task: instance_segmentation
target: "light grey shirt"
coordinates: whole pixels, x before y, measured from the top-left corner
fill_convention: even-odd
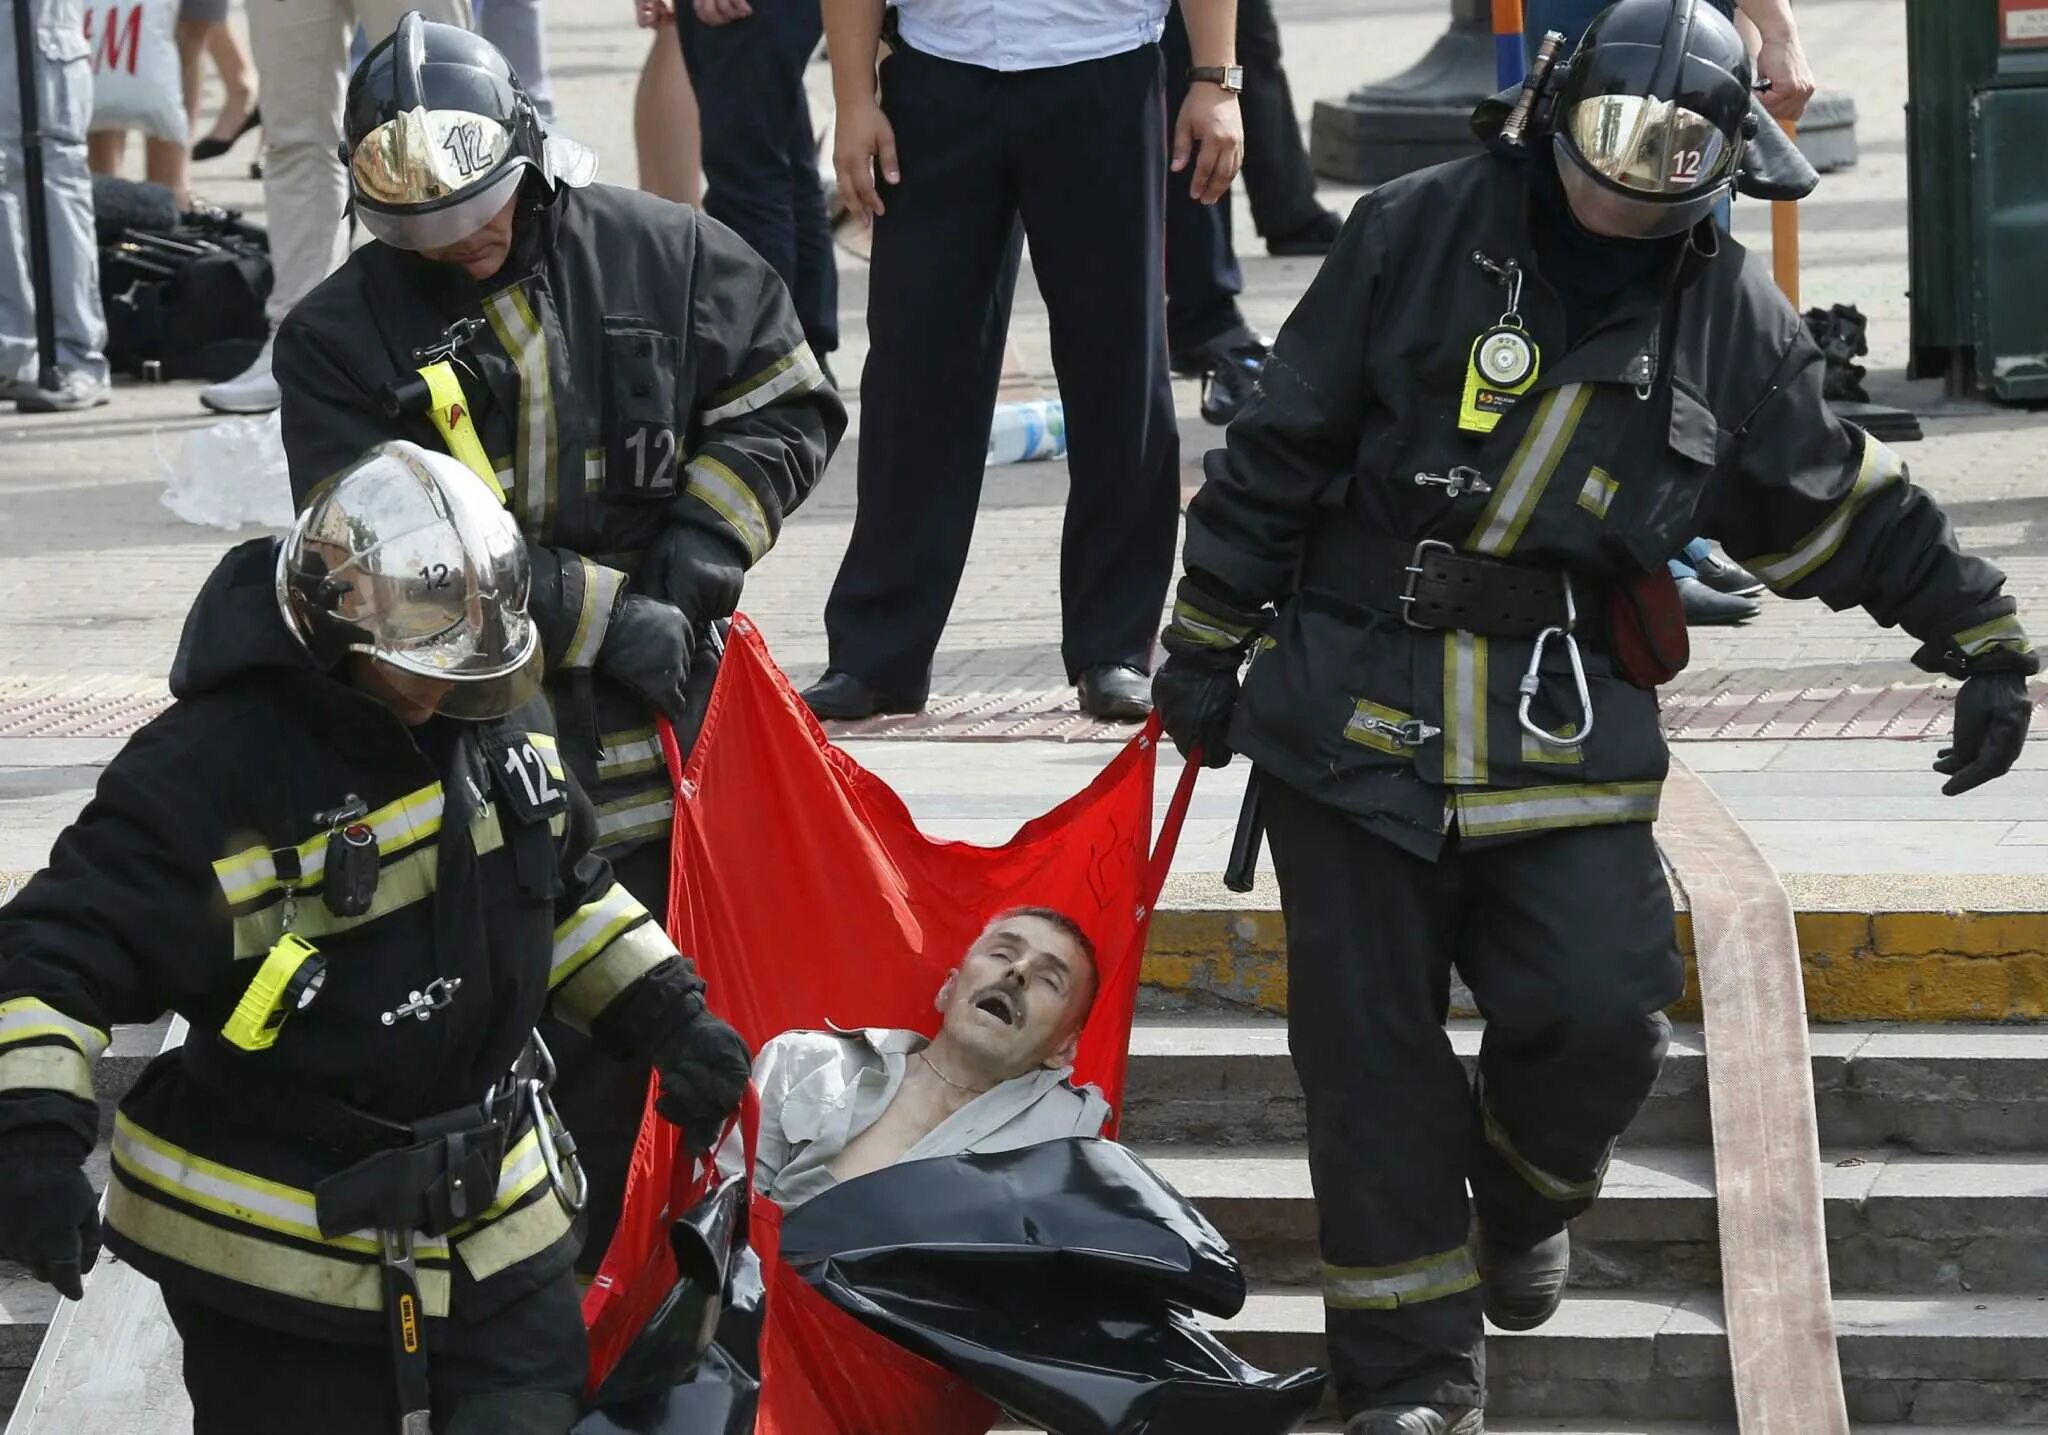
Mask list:
[[[830,1164],[887,1109],[902,1084],[910,1058],[930,1043],[922,1034],[895,1028],[855,1031],[793,1031],[774,1038],[758,1054],[752,1075],[762,1101],[754,1188],[786,1207],[793,1207],[837,1185]],[[970,1153],[1009,1150],[1062,1138],[1099,1136],[1110,1108],[1096,1087],[1072,1085],[1070,1069],[1041,1069],[1003,1083],[971,1100],[903,1154],[904,1161]],[[720,1170],[736,1174],[743,1162],[736,1138],[720,1152]]]
[[[912,49],[947,60],[1003,71],[1020,71],[1075,64],[1119,55],[1160,40],[1169,0],[1033,0],[1029,3],[1008,3],[1004,0],[895,0],[902,40]]]

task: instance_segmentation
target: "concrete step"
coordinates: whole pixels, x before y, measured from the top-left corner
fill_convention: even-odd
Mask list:
[[[23,1268],[10,1262],[0,1262],[0,1413],[11,1409],[18,1396],[60,1298],[50,1287],[29,1277]]]
[[[93,1066],[94,1091],[99,1100],[102,1140],[111,1134],[114,1106],[130,1089],[146,1066],[161,1052],[172,1018],[167,1016],[151,1024],[114,1027],[109,1048]]]
[[[1514,1420],[1732,1421],[1731,1375],[1718,1296],[1638,1292],[1575,1295],[1546,1327],[1526,1334],[1488,1334],[1489,1409]],[[1855,1421],[1929,1426],[1983,1425],[1999,1429],[2048,1426],[2048,1296],[1967,1296],[1926,1299],[1902,1297],[1841,1298],[1835,1304],[1839,1348],[1850,1415]],[[1270,1371],[1324,1364],[1321,1300],[1315,1294],[1262,1290],[1236,1318],[1208,1321],[1243,1357]],[[1489,1429],[1511,1429],[1504,1419]]]
[[[1932,1153],[2048,1152],[2048,1028],[1978,1025],[1910,1026],[1882,1025],[1816,1026],[1811,1035],[1816,1102],[1822,1144],[1848,1149],[1900,1146]],[[1303,1109],[1280,1018],[1149,1012],[1134,1029],[1123,1136],[1134,1144],[1279,1142],[1303,1139]],[[1699,1026],[1680,1025],[1653,1095],[1624,1140],[1624,1145],[1704,1145],[1709,1137],[1706,1060]],[[1453,1021],[1449,1038],[1469,1069],[1477,1057],[1483,1026],[1475,1021]]]
[[[1825,1153],[1823,1175],[1831,1273],[1837,1291],[1907,1294],[2048,1292],[2048,1158],[2009,1156],[1971,1158],[1933,1157],[1890,1150]],[[1574,1285],[1586,1289],[1718,1289],[1719,1261],[1712,1154],[1705,1148],[1633,1148],[1616,1155],[1599,1203],[1574,1225]],[[1157,1172],[1199,1207],[1228,1239],[1255,1283],[1314,1287],[1320,1280],[1315,1204],[1301,1147],[1163,1147],[1143,1153]]]

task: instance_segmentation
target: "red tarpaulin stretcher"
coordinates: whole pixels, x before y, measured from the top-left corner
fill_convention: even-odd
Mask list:
[[[995,848],[930,838],[919,831],[901,798],[829,741],[770,658],[757,628],[737,616],[700,736],[677,781],[669,931],[707,979],[709,1003],[757,1049],[783,1031],[837,1026],[933,1029],[938,986],[994,915],[1013,905],[1047,905],[1071,914],[1099,950],[1100,991],[1080,1044],[1074,1080],[1096,1084],[1115,1107],[1121,1096],[1144,937],[1190,799],[1196,766],[1185,769],[1155,846],[1148,851],[1158,735],[1156,720],[1138,733],[1088,787]],[[761,1435],[980,1435],[998,1412],[954,1377],[877,1335],[827,1302],[776,1260],[780,1210],[757,1196],[751,1233],[768,1292],[761,1344]],[[674,1281],[665,1229],[689,1183],[678,1179],[676,1134],[650,1108],[643,1122],[621,1222],[585,1304],[595,1389]]]

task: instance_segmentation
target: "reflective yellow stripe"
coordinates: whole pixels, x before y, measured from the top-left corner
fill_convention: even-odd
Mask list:
[[[1405,758],[1413,756],[1408,746],[1386,731],[1384,725],[1398,726],[1412,721],[1412,715],[1365,699],[1358,699],[1343,735],[1348,740],[1387,754]]]
[[[1858,475],[1850,491],[1822,523],[1810,533],[1790,553],[1760,558],[1749,565],[1754,573],[1775,590],[1791,588],[1826,564],[1839,550],[1860,510],[1871,498],[1903,477],[1904,463],[1881,442],[1866,435]]]
[[[430,898],[436,890],[439,851],[437,846],[415,850],[381,868],[375,893],[367,910],[359,916],[336,916],[323,901],[299,902],[292,930],[308,940],[345,932]],[[234,955],[237,960],[265,955],[284,933],[285,903],[279,902],[233,919]]]
[[[584,490],[587,495],[602,495],[608,474],[607,454],[603,449],[586,449],[584,455]]]
[[[1953,640],[1957,652],[1966,658],[1974,657],[1993,650],[2002,649],[2021,654],[2033,652],[2033,645],[2015,615],[2006,615],[1955,634]]]
[[[686,495],[707,507],[730,528],[748,553],[750,562],[757,562],[773,546],[774,536],[767,513],[749,485],[726,464],[706,454],[698,454],[685,468],[690,480]]]
[[[761,409],[792,393],[809,393],[824,383],[823,372],[807,343],[801,343],[791,352],[748,379],[710,396],[709,405],[699,416],[706,427]]]
[[[1578,499],[1578,505],[1597,518],[1605,519],[1618,490],[1618,483],[1602,468],[1595,466],[1589,472]]]
[[[585,668],[594,664],[604,639],[616,600],[627,579],[627,575],[579,557],[577,561],[582,569],[582,597],[575,629],[559,664],[566,669]]]
[[[1455,786],[1484,784],[1488,775],[1488,639],[1456,629],[1444,635],[1444,783]]]
[[[541,757],[550,775],[557,779],[562,779],[563,774],[558,741],[554,736],[543,732],[529,732],[526,739]]]
[[[110,1043],[110,1033],[73,1018],[35,997],[23,996],[0,1001],[0,1046],[42,1037],[60,1037],[76,1048],[88,1062],[102,1055]]]
[[[603,748],[596,765],[598,780],[602,782],[650,771],[663,766],[665,758],[653,729],[644,728],[621,733],[603,735],[600,740]]]
[[[558,986],[592,960],[629,925],[648,918],[648,911],[622,884],[615,882],[601,897],[580,907],[555,928],[549,986]]]
[[[256,1288],[326,1306],[373,1312],[383,1309],[383,1281],[377,1264],[302,1250],[252,1234],[219,1227],[153,1200],[117,1179],[109,1183],[106,1205],[107,1224],[128,1240],[167,1259]],[[427,1316],[447,1316],[452,1278],[447,1266],[421,1264],[415,1274]]]
[[[1324,1264],[1324,1301],[1328,1308],[1347,1310],[1386,1310],[1429,1302],[1472,1289],[1480,1284],[1475,1253],[1469,1243],[1454,1250],[1395,1265],[1376,1267],[1349,1267]]]
[[[481,444],[460,380],[451,362],[444,360],[422,367],[418,372],[427,385],[432,405],[429,416],[451,454],[483,479],[502,503],[506,494],[496,475],[495,467]]]
[[[1658,781],[1535,787],[1513,790],[1454,794],[1459,829],[1470,838],[1521,832],[1615,823],[1654,821],[1659,809],[1662,783]]]
[[[405,795],[369,813],[363,820],[375,832],[381,857],[386,858],[439,834],[444,804],[443,787],[437,782]],[[259,845],[218,860],[212,864],[229,906],[240,905],[259,898],[279,887],[272,849]],[[297,889],[302,892],[317,888],[324,879],[324,863],[329,834],[322,831],[296,847],[302,875]]]
[[[556,419],[552,402],[547,339],[523,291],[515,285],[485,300],[485,315],[500,343],[519,373],[520,393],[515,459],[517,504],[524,518],[522,525],[529,535],[545,539],[556,503]]]
[[[1523,728],[1521,742],[1521,756],[1524,763],[1555,765],[1583,765],[1583,745],[1574,747],[1555,746],[1536,737]],[[1577,721],[1566,721],[1558,730],[1559,735],[1568,738],[1576,735],[1578,727]]]
[[[481,1282],[538,1254],[569,1234],[574,1222],[552,1191],[457,1242],[455,1249],[474,1279]]]
[[[1224,648],[1236,647],[1252,633],[1250,627],[1235,625],[1202,610],[1183,599],[1176,599],[1172,612],[1172,625],[1182,636],[1205,646]]]
[[[192,1153],[139,1126],[124,1113],[117,1113],[111,1152],[114,1163],[132,1180],[170,1195],[184,1203],[274,1233],[374,1257],[381,1253],[375,1234],[364,1232],[328,1238],[319,1231],[315,1193],[263,1178]],[[420,1259],[447,1259],[450,1250],[446,1239],[420,1237],[414,1251]]]
[[[555,1013],[571,1025],[585,1030],[620,994],[660,964],[676,955],[676,948],[656,923],[651,920],[622,933],[599,955],[554,989]]]
[[[640,838],[666,834],[673,818],[674,800],[665,786],[628,798],[604,804],[597,808],[596,844],[600,846],[617,844]]]
[[[1508,555],[1519,539],[1535,509],[1584,412],[1592,392],[1591,386],[1572,382],[1545,395],[1471,537],[1466,540],[1467,549],[1497,557]]]
[[[1604,1150],[1594,1175],[1588,1180],[1574,1181],[1547,1171],[1527,1159],[1516,1148],[1486,1102],[1483,1081],[1479,1085],[1478,1094],[1485,1137],[1488,1143],[1532,1189],[1548,1200],[1562,1204],[1594,1200],[1602,1186],[1613,1148],[1612,1141]]]
[[[70,1046],[42,1045],[16,1048],[0,1053],[0,1091],[47,1090],[62,1092],[87,1101],[96,1100],[91,1080],[91,1069],[87,1058]]]

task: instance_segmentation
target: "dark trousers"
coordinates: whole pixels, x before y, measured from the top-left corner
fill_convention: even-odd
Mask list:
[[[1246,148],[1242,175],[1257,233],[1269,240],[1298,232],[1317,220],[1323,213],[1282,58],[1279,26],[1270,0],[1239,0],[1237,15],[1237,54],[1245,73],[1245,89],[1241,98]]]
[[[1192,161],[1189,170],[1166,174],[1166,248],[1168,352],[1179,355],[1246,323],[1236,301],[1243,289],[1243,274],[1233,246],[1230,190],[1215,205],[1203,205],[1190,194]],[[1169,7],[1162,42],[1168,80],[1168,113],[1177,114],[1189,91],[1188,70],[1192,63],[1190,41],[1178,3]],[[1246,110],[1248,142],[1250,115]]]
[[[815,139],[804,92],[803,71],[823,31],[820,7],[802,0],[762,0],[752,16],[718,26],[703,25],[688,4],[678,5],[676,27],[700,111],[706,212],[734,230],[776,271],[788,288],[809,345],[820,355],[838,346],[837,278]]]
[[[1664,1010],[1682,990],[1669,893],[1647,824],[1568,829],[1472,850],[1453,841],[1433,864],[1374,836],[1345,815],[1268,779],[1264,804],[1289,945],[1289,1044],[1307,1101],[1310,1166],[1319,1215],[1330,1359],[1341,1411],[1407,1401],[1480,1406],[1484,1397],[1482,1300],[1469,1248],[1472,1221],[1515,1245],[1546,1238],[1591,1204],[1613,1144],[1649,1094],[1669,1040]],[[1488,1020],[1475,1087],[1443,1032],[1454,965]]]
[[[1099,663],[1148,667],[1173,561],[1178,495],[1178,440],[1166,362],[1161,214],[1167,141],[1160,50],[1150,45],[1099,61],[1008,74],[898,49],[882,65],[882,100],[897,137],[902,183],[882,188],[886,212],[875,221],[868,314],[871,348],[863,376],[857,517],[825,615],[832,666],[899,698],[927,694],[931,663],[963,573],[980,493],[1012,296],[1002,281],[1020,215],[1050,319],[1052,350],[1069,440],[1070,486],[1062,540],[1063,657],[1070,678]]]
[[[182,1342],[183,1375],[193,1409],[193,1435],[246,1435],[276,1431],[299,1435],[361,1435],[397,1429],[398,1413],[391,1351],[384,1343],[354,1344],[318,1340],[246,1321],[166,1291],[165,1304]],[[566,1435],[576,1420],[588,1361],[579,1288],[566,1273],[475,1325],[430,1320],[426,1327],[434,1435]]]

